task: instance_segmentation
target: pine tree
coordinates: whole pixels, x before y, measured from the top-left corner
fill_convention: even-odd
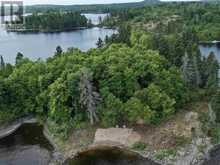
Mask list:
[[[16,65],[19,66],[17,65],[21,64],[22,60],[24,59],[24,55],[22,53],[18,52],[16,58]]]
[[[210,95],[215,93],[217,88],[218,88],[219,80],[218,81],[219,76],[218,78],[219,68],[219,64],[216,58],[215,59],[215,54],[212,52],[211,52],[206,61],[206,75],[207,77],[206,82],[206,86],[207,90]]]
[[[109,42],[109,38],[107,34],[105,37],[105,43],[108,44]]]
[[[103,40],[100,38],[98,38],[98,40],[96,44],[97,46],[97,48],[102,48],[104,44],[103,45]]]
[[[4,61],[3,56],[0,55],[0,70],[4,69],[5,65]]]
[[[92,21],[93,20],[89,19],[87,25],[89,28],[93,26]]]
[[[131,26],[126,24],[124,24],[120,26],[118,32],[119,36],[118,37],[119,42],[127,44],[129,47],[131,44],[130,40],[131,32]]]
[[[183,78],[187,83],[188,76],[188,72],[187,68],[188,70],[187,66],[188,68],[189,59],[188,55],[186,52],[182,59],[182,64],[183,62],[181,69],[183,77]]]
[[[199,86],[201,82],[201,78],[198,66],[198,62],[196,56],[188,56],[188,55],[186,52],[185,55],[183,58],[183,64],[181,68],[183,77],[186,83],[192,87],[199,87]]]
[[[218,91],[220,90],[216,91],[216,93],[212,99],[211,102],[212,109],[214,110],[216,117],[216,122],[220,123],[220,91]]]
[[[56,49],[55,56],[59,56],[62,55],[63,51],[61,47],[62,46],[57,46]]]

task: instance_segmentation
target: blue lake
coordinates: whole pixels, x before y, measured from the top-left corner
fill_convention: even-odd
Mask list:
[[[212,51],[214,53],[219,62],[220,62],[220,44],[216,44],[218,43],[214,44],[204,44],[200,45],[200,49],[202,56],[208,57],[208,56]]]
[[[59,44],[64,50],[68,50],[66,49],[72,47],[78,48],[83,51],[87,51],[91,48],[96,48],[96,43],[99,37],[104,39],[106,35],[110,36],[117,31],[116,30],[95,27],[89,29],[70,31],[72,32],[50,33],[19,33],[9,32],[11,33],[6,32],[4,28],[0,28],[0,55],[2,55],[5,61],[10,63],[14,63],[15,61],[16,54],[19,52],[23,53],[23,55],[33,60],[42,59],[46,59],[54,55],[55,49]],[[107,14],[84,14],[89,19],[91,19],[94,24],[97,24],[99,17],[104,18]]]

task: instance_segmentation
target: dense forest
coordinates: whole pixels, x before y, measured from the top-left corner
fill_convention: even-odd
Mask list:
[[[220,20],[220,3],[215,3],[196,2],[194,3],[166,3],[159,5],[152,6],[148,6],[144,8],[132,9],[128,10],[116,11],[111,12],[112,18],[108,17],[105,21],[105,25],[112,26],[117,25],[117,23],[126,21],[135,26],[139,29],[149,32],[159,33],[167,35],[177,34],[183,32],[192,33],[198,41],[205,41],[220,40]]]
[[[101,4],[83,5],[38,5],[26,6],[26,12],[29,13],[39,12],[42,13],[50,11],[58,11],[67,12],[71,11],[76,12],[95,13],[106,13],[114,11],[118,11],[127,9],[142,8],[148,6],[154,6],[168,3],[158,0],[142,0],[144,1],[130,3],[112,4]],[[210,2],[215,3],[217,2],[218,4],[218,0],[201,0],[201,2],[210,3]]]
[[[180,3],[168,4],[114,12],[111,13],[111,17],[106,18],[104,24],[108,26],[118,26],[118,33],[110,37],[106,37],[105,41],[99,40],[96,49],[92,49],[87,52],[82,52],[77,49],[71,48],[64,52],[60,46],[57,47],[55,55],[45,61],[39,60],[35,62],[25,58],[23,54],[18,53],[15,65],[5,64],[3,58],[0,59],[0,122],[3,123],[22,116],[31,115],[37,116],[48,123],[53,133],[65,138],[71,129],[81,128],[88,124],[92,125],[97,124],[103,127],[108,127],[118,125],[153,124],[159,124],[179,111],[189,103],[204,99],[213,102],[213,106],[220,120],[219,108],[220,108],[218,88],[218,75],[219,65],[213,52],[207,57],[202,57],[199,48],[199,42],[203,41],[219,39],[220,35],[219,26],[220,12],[220,5],[212,4],[195,3],[185,4]],[[53,20],[52,24],[58,25],[59,23]],[[40,23],[32,23],[39,27]],[[31,16],[34,17],[39,18],[42,16]]]
[[[17,29],[20,30],[22,30],[23,29],[27,31],[35,31],[46,32],[61,31],[72,30],[77,28],[84,27],[92,26],[91,22],[89,22],[85,16],[77,12],[68,12],[64,13],[58,12],[47,12],[49,13],[39,14],[35,13],[31,15],[25,16],[25,22],[24,27]],[[15,28],[16,31],[16,25],[11,24],[13,25],[8,25],[8,30],[12,30]]]
[[[143,0],[145,1],[131,3],[113,4],[104,4],[86,5],[39,5],[27,6],[26,8],[26,12],[29,13],[39,12],[42,13],[50,11],[55,11],[70,12],[68,11],[76,12],[95,13],[107,13],[111,11],[116,11],[124,9],[134,8],[138,8],[143,7],[147,5],[154,5],[160,3],[158,0]]]

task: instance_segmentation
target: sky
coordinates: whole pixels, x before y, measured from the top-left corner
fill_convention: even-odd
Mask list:
[[[26,5],[43,4],[49,4],[66,5],[83,4],[103,4],[116,3],[120,3],[135,2],[139,2],[144,0],[23,0],[25,6]],[[184,1],[182,0],[160,0],[163,1]],[[19,0],[8,0],[11,1],[21,1]],[[183,0],[186,1],[193,1],[191,0]],[[198,0],[192,0],[195,1],[200,1]],[[0,1],[1,3],[1,0]]]
[[[24,5],[42,4],[56,4],[65,5],[82,4],[103,4],[116,3],[120,3],[135,2],[139,2],[144,0],[24,0],[22,1],[26,4]]]
[[[201,1],[199,0],[160,0],[163,1]]]

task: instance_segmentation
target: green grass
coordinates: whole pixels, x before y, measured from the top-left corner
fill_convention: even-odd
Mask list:
[[[204,153],[207,146],[206,144],[202,144],[198,146],[198,150],[199,152]]]
[[[133,144],[131,148],[138,151],[142,151],[146,149],[147,145],[145,143],[141,142],[136,142],[138,143]]]
[[[165,158],[170,156],[175,157],[177,152],[175,151],[177,150],[171,149],[162,149],[164,150],[160,150],[156,153],[155,157],[157,160],[161,160]]]
[[[209,133],[210,138],[211,136],[211,140],[212,144],[216,144],[219,143],[220,138],[219,133],[219,128],[217,126],[213,126],[215,127],[210,128]]]

